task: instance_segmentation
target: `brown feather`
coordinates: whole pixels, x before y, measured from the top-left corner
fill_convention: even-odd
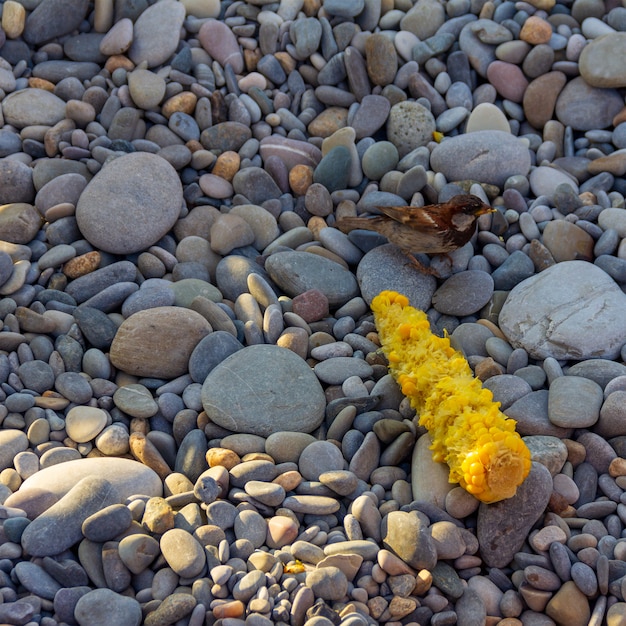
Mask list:
[[[405,206],[384,206],[376,207],[383,215],[368,217],[348,217],[337,220],[336,226],[345,233],[355,229],[375,231],[385,236],[391,242],[397,245],[408,254],[417,253],[448,253],[466,244],[475,232],[475,224],[478,216],[494,210],[474,195],[464,194],[452,198],[448,202],[421,207]]]

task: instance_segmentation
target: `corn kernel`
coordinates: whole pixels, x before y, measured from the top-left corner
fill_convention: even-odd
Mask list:
[[[475,378],[465,358],[451,347],[447,336],[440,338],[430,333],[430,325],[425,313],[409,306],[407,297],[387,290],[373,299],[372,306],[380,340],[389,363],[390,370],[419,416],[419,423],[429,431],[432,439],[433,460],[449,464],[451,482],[456,482],[482,501],[488,503],[511,497],[530,471],[531,461],[528,449],[515,429],[515,421],[507,418],[500,412],[498,403],[494,403],[491,391],[483,388],[480,381]]]

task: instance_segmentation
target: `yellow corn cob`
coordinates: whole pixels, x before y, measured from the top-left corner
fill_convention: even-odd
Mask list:
[[[409,306],[406,296],[392,291],[384,291],[374,298],[372,305],[379,336],[392,374],[418,414],[420,424],[428,430],[433,442],[432,448],[434,460],[448,463],[450,470],[450,482],[458,483],[481,501],[490,503],[511,497],[528,474],[531,465],[530,452],[515,429],[516,422],[502,414],[490,391],[483,388],[480,380],[476,379],[463,355],[451,347],[447,337],[441,338],[431,333],[429,322],[424,312]]]

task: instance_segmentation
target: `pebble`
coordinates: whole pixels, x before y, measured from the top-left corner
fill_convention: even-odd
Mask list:
[[[91,590],[80,597],[76,603],[74,611],[74,616],[79,624],[106,624],[108,620],[123,620],[132,626],[140,626],[142,619],[141,605],[136,600],[105,588]]]
[[[82,193],[76,208],[77,224],[85,238],[93,245],[107,252],[118,254],[127,254],[145,249],[154,244],[171,229],[179,215],[182,201],[182,188],[175,169],[162,158],[152,154],[139,152],[124,155],[113,160],[92,179]],[[120,179],[127,182],[128,187],[124,188]]]
[[[298,432],[312,432],[320,423],[323,417],[325,401],[323,391],[316,377],[302,359],[289,350],[275,346],[257,345],[235,352],[210,371],[202,386],[202,403],[207,414],[213,422],[230,430],[268,436],[277,430],[290,430]],[[237,376],[253,393],[248,397],[251,404],[247,406],[229,392],[228,383],[234,372],[238,372]],[[278,409],[279,405],[283,407],[282,415]],[[267,363],[272,363],[271,370],[267,368]],[[280,429],[276,424],[285,424]]]
[[[13,92],[3,99],[3,112],[6,122],[19,129],[35,125],[53,126],[65,118],[65,103],[52,93],[43,89],[27,89]]]
[[[139,311],[125,320],[118,329],[111,345],[111,363],[116,367],[132,375],[174,378],[186,372],[189,359],[197,343],[210,332],[210,325],[200,314],[188,309],[173,307],[158,307]]]
[[[574,358],[580,361],[589,358],[610,358],[618,354],[621,347],[615,340],[614,330],[619,323],[616,313],[623,295],[610,278],[597,267],[584,261],[566,261],[520,283],[511,293],[500,313],[499,322],[502,330],[514,347],[522,347],[530,354],[539,358]],[[534,319],[540,321],[527,326],[522,320],[526,314],[523,309],[526,304],[532,306]],[[568,282],[568,272],[576,272],[576,283]],[[572,315],[566,313],[568,302],[574,304],[575,310]],[[590,331],[594,336],[591,347],[585,344]],[[599,331],[603,328],[611,329],[602,340]],[[598,316],[607,316],[607,321],[600,324]],[[558,287],[568,284],[567,294]],[[570,288],[574,286],[581,290],[575,294]],[[546,329],[548,324],[551,331],[539,330],[542,325]],[[584,330],[586,323],[591,325],[589,331]],[[589,281],[590,288],[584,288],[585,281]],[[599,297],[602,305],[593,303]],[[592,317],[588,317],[589,311],[596,311]],[[588,301],[581,308],[581,301]],[[541,305],[547,305],[541,313]],[[545,288],[545,295],[541,295]]]
[[[441,172],[448,180],[458,180],[469,179],[500,186],[511,176],[528,174],[530,167],[529,152],[520,140],[509,133],[493,130],[483,130],[449,138],[436,146],[431,155],[431,165],[436,172]],[[506,162],[506,167],[501,166]]]
[[[85,459],[68,460],[63,463],[53,465],[41,470],[23,482],[19,493],[20,497],[25,496],[29,493],[34,497],[38,496],[42,490],[62,497],[82,479],[90,476],[107,475],[107,480],[120,495],[121,499],[134,495],[138,490],[147,495],[160,495],[162,490],[161,482],[153,471],[140,463],[131,459],[119,458],[91,458]]]
[[[560,122],[571,127],[576,130],[588,130],[592,128],[605,128],[609,126],[615,116],[621,109],[621,103],[617,91],[613,90],[599,91],[597,87],[587,84],[581,76],[568,82],[561,92],[556,103],[555,114]],[[598,101],[599,97],[603,103],[602,115],[590,117],[588,107],[593,107]]]
[[[406,256],[397,248],[391,245],[381,245],[366,253],[358,266],[356,275],[359,282],[361,293],[366,302],[370,303],[374,297],[384,289],[399,290],[408,297],[410,305],[423,310],[427,308],[436,288],[436,281],[433,277],[413,272],[406,261]]]
[[[135,65],[145,62],[149,68],[161,65],[165,60],[170,58],[178,44],[180,31],[185,15],[185,10],[183,5],[172,0],[166,0],[162,4],[151,6],[141,13],[134,24],[133,35],[133,40],[128,52],[129,57]]]
[[[490,275],[484,272],[473,270],[463,272],[459,272],[448,279],[432,296],[432,302],[435,309],[443,314],[461,316],[469,315],[479,310],[489,301],[493,293],[494,282]],[[459,293],[471,294],[471,298],[458,298]]]
[[[59,554],[72,546],[82,538],[82,525],[89,516],[98,512],[101,508],[115,504],[119,502],[119,494],[111,484],[105,479],[93,477],[86,477],[79,481],[54,505],[29,524],[22,535],[21,541],[24,549],[28,554],[41,557]]]
[[[432,138],[432,134],[435,130],[435,121],[431,112],[424,106],[416,102],[404,101],[391,106],[387,123],[387,132],[388,140],[396,147],[401,158],[413,150],[428,143]]]
[[[304,291],[316,289],[325,295],[331,308],[343,305],[358,294],[358,287],[354,276],[338,264],[317,255],[287,251],[273,254],[267,261],[265,267],[273,281],[287,293],[295,296]]]
[[[477,536],[481,549],[481,555],[485,563],[492,567],[500,567],[509,562],[520,548],[525,539],[529,529],[542,513],[549,499],[552,488],[552,479],[549,472],[545,466],[534,463],[527,478],[518,489],[516,495],[511,498],[492,505],[480,504],[478,516]],[[503,530],[502,519],[515,519],[516,523]],[[489,536],[490,541],[486,541]]]

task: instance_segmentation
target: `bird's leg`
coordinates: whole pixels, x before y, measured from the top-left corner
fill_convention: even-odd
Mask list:
[[[439,277],[438,273],[433,269],[427,266],[422,263],[407,249],[403,249],[404,254],[406,255],[410,262],[419,272],[437,277],[438,279]]]

